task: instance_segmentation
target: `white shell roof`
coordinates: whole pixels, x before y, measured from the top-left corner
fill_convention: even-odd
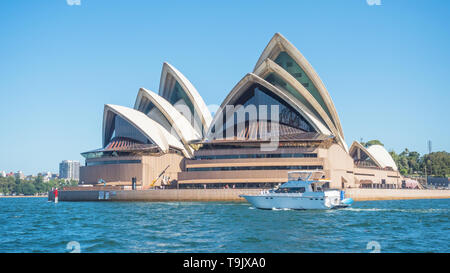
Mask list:
[[[165,62],[163,65],[161,77],[160,82],[159,93],[162,97],[166,98],[168,90],[166,86],[166,79],[168,75],[172,75],[181,86],[183,90],[189,98],[194,106],[196,113],[198,114],[205,129],[205,131],[208,130],[212,120],[212,116],[203,99],[198,92],[191,82],[179,71],[169,63]]]
[[[263,86],[273,92],[299,112],[317,131],[317,132],[328,135],[331,135],[331,133],[325,125],[321,122],[311,113],[309,109],[300,102],[293,97],[293,95],[283,89],[283,91],[271,84],[260,77],[252,73],[248,73],[232,90],[225,99],[222,103],[220,107],[221,110],[217,111],[214,117],[212,125],[216,123],[218,119],[220,120],[225,110],[226,105],[236,97],[240,96],[249,87],[253,84],[257,83]],[[210,129],[207,135],[208,139],[212,139],[213,135]]]
[[[333,122],[329,117],[324,110],[316,100],[306,88],[301,84],[290,74],[285,70],[273,61],[271,59],[267,58],[256,68],[254,73],[259,76],[263,78],[272,73],[273,73],[298,92],[297,96],[302,96],[309,105],[302,104],[309,109],[310,114],[312,115],[331,131],[337,138],[338,143],[348,152],[348,147],[341,133],[335,126]],[[285,88],[281,86],[277,86],[278,88],[286,91],[289,93]],[[297,97],[294,99],[298,101]]]
[[[393,159],[387,150],[381,145],[372,145],[367,148],[367,150],[380,164],[382,168],[389,167],[397,171],[398,169]]]
[[[165,117],[169,122],[172,128],[171,133],[176,134],[183,143],[188,150],[189,148],[188,144],[192,141],[201,139],[201,137],[195,130],[187,119],[171,104],[167,100],[155,93],[148,90],[142,87],[139,91],[134,108],[137,110],[142,99],[144,97],[151,101],[155,106]]]
[[[205,132],[211,133],[210,126],[214,123],[210,112],[202,98],[191,82],[179,71],[165,61],[162,69],[159,90],[159,95],[143,88],[140,89],[135,103],[134,109],[116,105],[105,105],[103,125],[103,143],[106,137],[105,132],[112,121],[107,118],[107,113],[111,111],[125,119],[160,147],[162,151],[167,152],[170,146],[182,150],[187,157],[193,154],[189,142],[201,139]],[[349,151],[344,139],[343,132],[336,110],[327,90],[316,72],[300,52],[284,37],[280,34],[276,33],[263,51],[255,67],[254,72],[246,75],[233,89],[222,103],[222,108],[234,98],[241,95],[251,83],[258,83],[275,93],[300,113],[314,127],[317,132],[328,135],[335,135],[339,144]],[[303,70],[318,91],[313,94],[286,70],[274,62],[280,52],[286,52]],[[390,154],[382,146],[378,147],[371,146],[368,151],[378,164],[398,170]],[[266,74],[275,73],[294,88],[303,97],[299,97],[282,87],[273,85],[264,79]],[[149,99],[159,111],[158,116],[155,120],[138,110],[140,102],[144,96]],[[189,100],[193,107],[196,118],[193,124],[184,116],[184,112],[175,107],[179,104],[185,105],[184,100]],[[176,80],[181,87],[184,99],[172,104],[168,99]],[[219,111],[217,111],[214,120],[218,118]],[[203,132],[199,126],[203,126]]]
[[[106,104],[104,108],[103,138],[104,143],[106,140],[106,130],[107,126],[109,126],[106,122],[107,113],[112,112],[121,117],[131,124],[155,144],[164,152],[168,152],[170,147],[176,148],[182,151],[186,154],[187,153],[183,145],[161,125],[147,116],[143,113],[134,109],[122,106],[116,105]],[[114,122],[112,119],[110,122]]]
[[[266,59],[270,59],[274,60],[282,50],[283,51],[287,52],[290,57],[294,59],[297,64],[301,67],[311,80],[318,91],[323,100],[331,115],[330,117],[336,128],[339,133],[339,138],[341,138],[345,148],[348,152],[347,146],[344,141],[344,136],[343,132],[338,115],[331,98],[321,79],[311,65],[307,60],[294,45],[287,40],[284,36],[277,32],[272,38],[260,56],[260,57],[255,66],[254,70],[255,74],[259,67]]]

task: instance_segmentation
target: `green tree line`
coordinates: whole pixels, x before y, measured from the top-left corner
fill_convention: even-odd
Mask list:
[[[406,149],[398,155],[393,151],[389,152],[397,165],[399,170],[402,175],[431,175],[441,177],[448,177],[450,174],[450,153],[443,151],[439,152],[435,152],[427,154],[421,156],[418,152],[412,151]]]
[[[394,151],[389,152],[396,164],[399,170],[402,175],[431,175],[441,177],[448,177],[450,174],[450,153],[444,151],[431,153],[422,155],[415,151],[410,151],[406,148],[404,151],[398,154]],[[380,145],[385,146],[378,140],[371,140],[367,142],[362,142],[360,143],[366,147],[373,145]]]
[[[63,179],[54,179],[44,183],[42,176],[37,176],[32,181],[28,181],[14,177],[0,177],[0,193],[3,193],[5,195],[14,195],[12,194],[21,195],[32,195],[46,193],[55,187],[61,188],[67,186],[75,186],[79,183],[76,181],[66,181]]]

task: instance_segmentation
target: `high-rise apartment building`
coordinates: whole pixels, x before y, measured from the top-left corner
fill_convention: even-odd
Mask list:
[[[79,180],[80,161],[67,160],[63,160],[59,165],[59,177],[63,179],[74,180]]]

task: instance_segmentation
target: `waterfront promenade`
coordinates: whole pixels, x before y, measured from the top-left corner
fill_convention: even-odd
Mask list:
[[[12,195],[1,195],[0,198],[43,198],[48,196],[46,195],[14,195],[16,196]]]
[[[238,195],[247,194],[258,194],[262,189],[173,189],[131,190],[94,190],[81,190],[59,191],[59,201],[153,201],[157,202],[161,201],[246,201]],[[345,190],[347,197],[351,197],[356,201],[385,200],[420,199],[443,199],[450,198],[450,190],[424,190],[402,189],[370,189],[350,188]],[[49,192],[48,200],[54,201],[53,193]]]
[[[356,201],[363,201],[386,200],[395,200],[418,199],[445,199],[450,198],[450,190],[442,190],[402,189],[370,189],[353,188],[345,190],[346,196],[352,198]]]

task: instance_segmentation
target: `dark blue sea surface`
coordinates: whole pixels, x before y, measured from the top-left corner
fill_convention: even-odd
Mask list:
[[[436,200],[406,200],[357,202],[349,209],[325,211],[259,210],[246,203],[220,202],[166,202],[162,203],[142,202],[61,202],[57,204],[48,202],[46,198],[0,198],[0,252],[69,252],[75,250],[83,252],[369,252],[373,251],[388,252],[450,252],[450,199]]]

